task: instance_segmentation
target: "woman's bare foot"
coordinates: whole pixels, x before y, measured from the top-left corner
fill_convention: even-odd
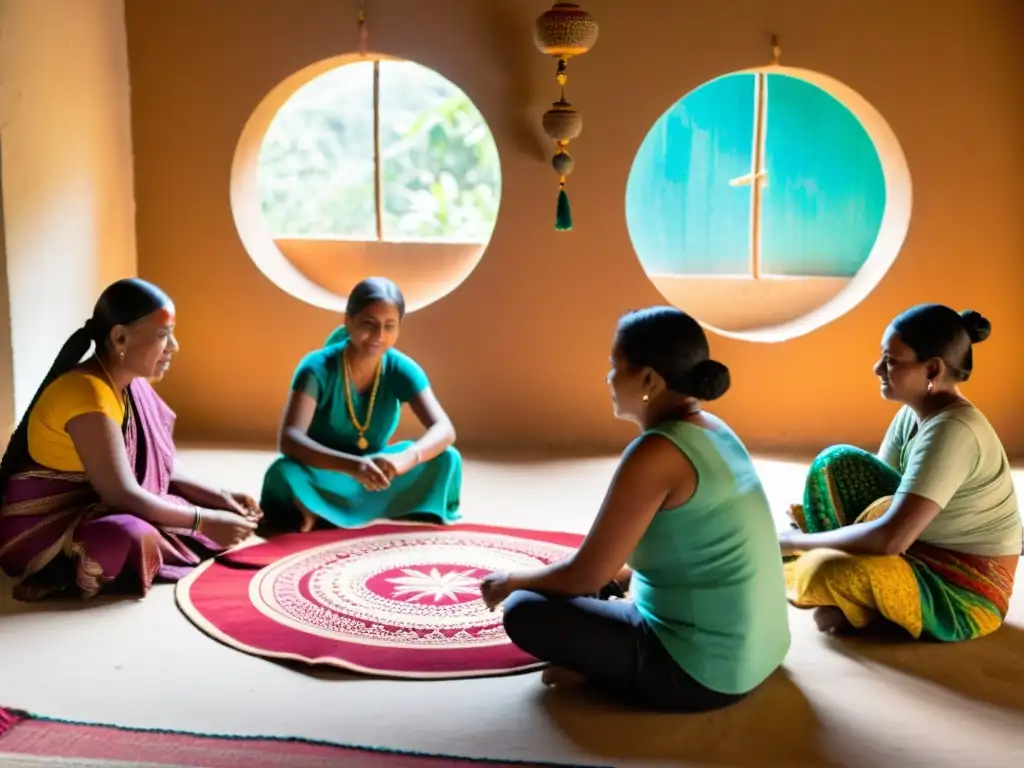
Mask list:
[[[549,666],[542,672],[542,684],[549,687],[562,686],[577,684],[581,683],[585,680],[584,676],[574,671],[555,666]]]
[[[301,521],[298,532],[305,533],[312,531],[316,524],[317,518],[300,504],[296,504],[301,516]]]
[[[823,606],[815,609],[813,615],[817,626],[820,632],[833,635],[845,633],[853,629],[853,627],[839,608],[834,606]]]

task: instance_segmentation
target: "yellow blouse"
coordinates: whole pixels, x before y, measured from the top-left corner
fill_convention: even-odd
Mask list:
[[[82,414],[97,412],[106,414],[119,426],[124,422],[125,408],[123,400],[117,396],[105,377],[87,371],[73,370],[59,377],[47,386],[33,407],[29,417],[27,433],[29,453],[33,461],[45,467],[59,471],[82,472],[84,468],[70,436],[66,430],[67,422]]]

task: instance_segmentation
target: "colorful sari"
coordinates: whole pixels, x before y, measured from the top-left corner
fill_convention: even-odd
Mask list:
[[[981,637],[998,629],[1006,618],[1015,576],[996,558],[955,552],[918,541],[902,555],[853,555],[827,549],[808,551],[785,564],[788,598],[793,605],[803,608],[837,606],[855,628],[862,628],[879,616],[904,628],[913,638],[929,637],[942,642],[956,642]],[[802,509],[794,521],[804,532],[813,533],[876,519],[885,513],[900,484],[901,475],[872,454],[850,446],[838,446],[826,450],[812,463],[807,481]]]
[[[184,530],[160,529],[136,516],[108,508],[100,500],[84,473],[55,471],[32,463],[8,478],[0,514],[0,569],[18,581],[14,593],[16,600],[35,601],[54,594],[71,593],[88,600],[104,590],[143,596],[156,580],[175,581],[221,548],[203,535]],[[136,379],[129,387],[128,406],[123,431],[127,455],[141,488],[175,503],[189,503],[169,492],[175,457],[173,437],[174,414],[145,379]]]

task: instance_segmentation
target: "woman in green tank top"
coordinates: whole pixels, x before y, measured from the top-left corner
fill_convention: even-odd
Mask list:
[[[707,339],[697,321],[675,308],[653,307],[621,317],[612,349],[612,369],[608,375],[616,416],[635,423],[642,433],[626,449],[596,520],[580,549],[565,561],[538,570],[489,574],[482,582],[483,597],[492,610],[504,601],[504,626],[511,640],[526,652],[553,665],[545,672],[545,683],[582,678],[620,698],[650,708],[697,712],[731,706],[760,685],[783,661],[790,644],[781,556],[776,530],[763,489],[744,444],[723,421],[702,410],[700,402],[720,398],[730,386],[729,369],[710,358]],[[628,587],[628,599],[601,599],[623,594]]]

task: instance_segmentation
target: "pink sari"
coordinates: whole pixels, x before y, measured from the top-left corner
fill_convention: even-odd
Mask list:
[[[60,472],[32,464],[8,478],[0,519],[0,569],[20,581],[13,592],[16,599],[32,602],[54,594],[71,593],[87,600],[105,590],[143,596],[156,580],[176,581],[205,559],[222,550],[207,537],[184,530],[159,528],[130,513],[110,509],[101,502],[84,473]],[[136,379],[129,388],[129,405],[124,434],[127,454],[141,488],[182,506],[189,503],[169,492],[175,457],[173,434],[175,415],[145,379]]]

